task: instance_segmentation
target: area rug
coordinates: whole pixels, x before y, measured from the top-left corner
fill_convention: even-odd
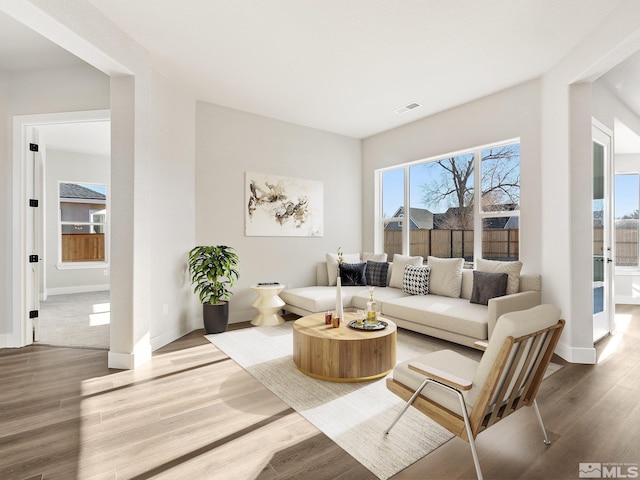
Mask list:
[[[292,357],[292,321],[278,326],[240,329],[206,336],[209,341],[231,358],[261,383],[304,417],[379,478],[387,479],[450,440],[453,435],[414,409],[409,409],[387,437],[383,432],[393,420],[404,404],[401,399],[386,389],[385,379],[359,383],[336,383],[317,380],[303,374],[295,367]],[[432,351],[450,348],[476,359],[480,358],[481,352],[455,345],[413,332],[398,330],[397,357],[398,362]]]

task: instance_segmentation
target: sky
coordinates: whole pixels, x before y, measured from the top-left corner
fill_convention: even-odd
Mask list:
[[[624,215],[632,213],[639,208],[639,199],[640,195],[639,186],[639,174],[617,174],[615,177],[615,210],[614,214],[615,218],[620,218]]]

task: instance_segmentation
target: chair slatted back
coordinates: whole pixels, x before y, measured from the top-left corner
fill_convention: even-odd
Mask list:
[[[557,324],[542,330],[517,338],[509,337],[505,338],[492,370],[486,381],[470,415],[470,420],[474,436],[480,432],[524,406],[531,405],[536,395],[564,326],[564,320],[559,320]]]

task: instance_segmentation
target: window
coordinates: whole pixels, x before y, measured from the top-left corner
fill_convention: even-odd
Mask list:
[[[481,148],[381,171],[382,207],[383,249],[391,258],[394,253],[403,253],[413,255],[447,257],[462,257],[471,263],[477,254],[481,254],[483,258],[505,260],[517,260],[519,256],[520,164],[520,144],[511,142]]]
[[[404,169],[400,168],[382,172],[382,192],[383,242],[383,249],[391,260],[395,253],[401,254],[403,251],[403,229],[405,188],[404,187]]]
[[[481,193],[482,239],[482,258],[497,260],[517,260],[519,256],[519,221],[520,199],[520,147],[519,143],[496,146],[481,151]]]
[[[107,185],[61,182],[59,188],[60,236],[60,263],[107,262],[107,243],[105,238],[107,231]]]
[[[618,267],[640,267],[639,262],[639,246],[638,242],[639,232],[640,186],[640,174],[615,174],[615,247],[616,261],[615,265]]]

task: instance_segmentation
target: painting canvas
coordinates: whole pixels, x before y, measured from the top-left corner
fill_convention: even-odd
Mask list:
[[[245,235],[250,236],[323,236],[323,184],[319,181],[301,179],[257,173],[247,172],[245,180],[246,198],[245,209]]]

